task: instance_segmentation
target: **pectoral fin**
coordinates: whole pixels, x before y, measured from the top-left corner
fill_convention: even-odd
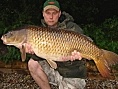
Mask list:
[[[47,59],[47,61],[52,68],[56,69],[57,67],[57,66],[56,62],[55,62],[51,60]]]
[[[21,57],[22,61],[24,62],[26,58],[26,54],[24,45],[22,45],[21,49],[20,47]]]

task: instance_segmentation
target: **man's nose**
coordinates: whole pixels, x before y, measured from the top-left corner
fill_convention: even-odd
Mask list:
[[[53,14],[51,14],[50,16],[51,20],[53,18]]]

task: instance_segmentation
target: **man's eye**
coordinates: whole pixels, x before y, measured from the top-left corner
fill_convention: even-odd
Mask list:
[[[56,12],[52,13],[55,15],[58,13]]]
[[[46,14],[51,14],[48,12],[46,12]]]

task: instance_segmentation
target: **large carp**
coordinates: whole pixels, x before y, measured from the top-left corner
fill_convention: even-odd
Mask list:
[[[73,32],[74,31],[69,31],[61,29],[54,29],[43,27],[36,26],[30,25],[31,26],[26,26],[19,29],[14,30],[7,33],[3,35],[1,39],[2,39],[4,44],[9,45],[13,45],[19,48],[21,52],[22,60],[25,61],[26,55],[25,51],[25,47],[24,44],[26,43],[30,44],[35,54],[40,57],[46,59],[48,63],[49,63],[52,68],[57,68],[57,65],[55,61],[59,61],[61,59],[59,58],[65,57],[71,55],[71,51],[72,53],[75,49],[76,50],[80,53],[82,57],[90,60],[90,59],[94,60],[95,63],[99,71],[103,77],[109,77],[110,73],[110,66],[117,63],[118,61],[118,55],[113,52],[98,48],[96,45],[95,46],[91,40],[90,40],[85,36],[79,33]]]

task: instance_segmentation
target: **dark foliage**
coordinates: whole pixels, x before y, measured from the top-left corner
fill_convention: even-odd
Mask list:
[[[74,18],[76,23],[85,24],[92,23],[96,23],[98,24],[102,22],[107,18],[110,18],[114,16],[115,14],[117,17],[118,13],[118,5],[117,7],[118,1],[116,0],[72,0],[58,0],[60,3],[62,11],[65,11],[71,14]],[[16,22],[16,20],[20,22],[21,21],[25,24],[29,22],[34,22],[32,23],[39,24],[40,22],[41,17],[42,19],[41,13],[42,15],[42,11],[43,3],[46,1],[44,0],[1,0],[0,3],[0,14],[1,12],[0,18],[7,26],[12,25]]]

